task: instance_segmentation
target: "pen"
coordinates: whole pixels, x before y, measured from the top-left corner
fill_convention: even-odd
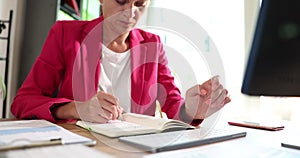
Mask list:
[[[53,139],[41,141],[33,141],[27,144],[15,144],[17,145],[10,144],[4,145],[0,145],[0,152],[5,151],[21,149],[24,149],[38,147],[48,146],[59,145],[63,145],[62,140],[61,138],[55,138],[57,139]]]
[[[105,92],[103,88],[99,83],[98,86],[98,87],[100,91]]]
[[[159,101],[156,100],[156,105],[160,115],[160,118],[163,118],[163,116],[161,108]]]

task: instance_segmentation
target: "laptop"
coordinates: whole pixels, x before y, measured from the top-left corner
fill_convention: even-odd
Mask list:
[[[201,128],[198,129],[178,131],[161,133],[134,136],[124,137],[120,137],[119,140],[120,141],[136,147],[145,151],[155,153],[159,152],[179,149],[191,147],[195,146],[199,146],[213,143],[220,142],[237,138],[246,137],[246,131],[238,131],[230,129],[212,129],[208,130]]]

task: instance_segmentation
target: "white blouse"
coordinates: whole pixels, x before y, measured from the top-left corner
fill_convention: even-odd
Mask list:
[[[125,110],[123,111],[130,112],[131,110],[131,79],[130,74],[131,76],[130,61],[130,50],[127,51],[122,53],[117,53],[109,49],[103,45],[102,50],[101,70],[100,75],[100,79],[99,83],[105,92],[110,93],[117,97],[119,100],[119,105]]]

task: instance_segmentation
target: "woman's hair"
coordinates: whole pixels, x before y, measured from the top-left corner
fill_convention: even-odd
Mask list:
[[[100,11],[99,15],[102,16],[103,14],[102,4],[100,4],[100,8],[99,13]]]

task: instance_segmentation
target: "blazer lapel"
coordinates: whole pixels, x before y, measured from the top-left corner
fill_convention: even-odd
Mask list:
[[[144,64],[146,63],[146,59],[147,47],[142,44],[143,38],[138,30],[132,30],[130,34],[130,38],[131,58],[131,112],[138,113],[142,113],[144,110],[141,105],[142,96],[144,89],[144,84],[145,68]]]
[[[100,61],[102,45],[102,28],[101,21],[103,20],[103,16],[97,19],[89,22],[86,26],[82,33],[81,38],[81,44],[80,49],[78,53],[74,62],[73,75],[73,92],[75,100],[86,100],[92,97],[96,93],[97,89],[97,85],[99,80],[100,66]]]

